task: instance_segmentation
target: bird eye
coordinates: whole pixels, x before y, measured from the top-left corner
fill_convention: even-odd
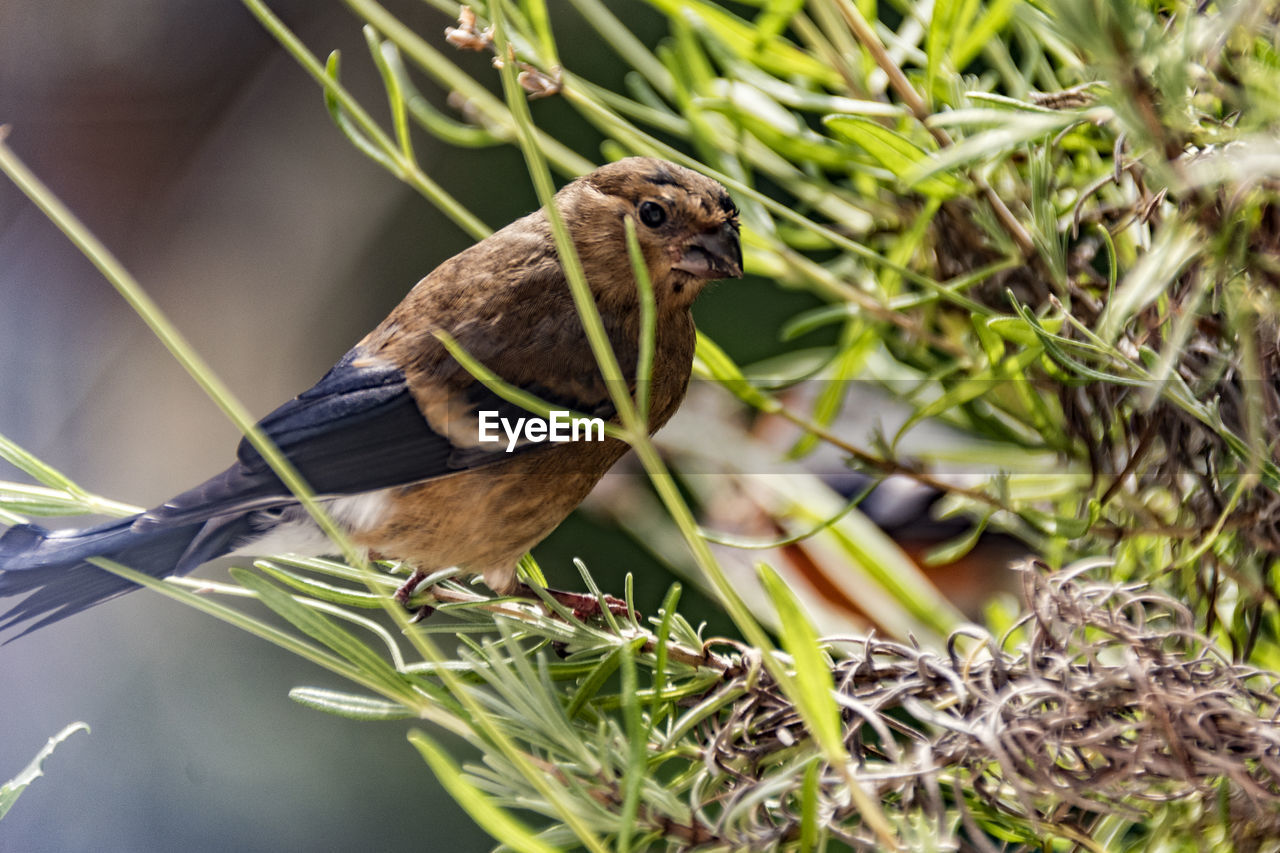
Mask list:
[[[659,203],[652,201],[644,201],[638,208],[639,219],[645,225],[650,228],[656,228],[662,225],[667,219],[667,214],[665,208]]]

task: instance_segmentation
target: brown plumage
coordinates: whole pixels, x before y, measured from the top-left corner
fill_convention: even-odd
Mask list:
[[[418,570],[400,592],[403,601],[424,573],[453,566],[480,574],[496,592],[513,591],[517,559],[554,529],[627,448],[618,440],[520,444],[513,449],[480,441],[480,412],[490,411],[511,419],[531,416],[497,397],[450,356],[436,334],[444,331],[500,378],[566,410],[612,419],[613,407],[564,278],[545,210],[522,218],[437,267],[313,388],[268,415],[260,425],[281,448],[355,542],[378,556],[407,561]],[[652,282],[656,305],[656,336],[650,400],[650,429],[659,429],[677,409],[687,389],[696,339],[690,307],[707,280],[742,275],[736,209],[721,184],[683,167],[651,158],[631,158],[607,165],[565,186],[554,199],[567,224],[620,366],[634,386],[639,337],[640,303],[624,235],[624,219],[632,217]],[[141,516],[84,530],[56,532],[21,524],[0,537],[0,596],[32,592],[0,619],[0,628],[36,618],[30,630],[135,587],[84,562],[90,556],[107,556],[156,576],[186,572],[223,553],[328,553],[332,547],[252,448],[242,441],[235,466]]]
[[[433,333],[441,328],[505,380],[587,413],[610,410],[609,397],[560,267],[546,211],[540,210],[513,223],[446,262],[424,279],[360,345],[373,357],[403,366],[414,396],[432,428],[460,446],[474,445],[477,429],[466,395],[476,381],[451,358]],[[736,208],[721,185],[695,172],[657,159],[631,158],[604,167],[566,186],[556,196],[624,376],[634,377],[638,352],[640,303],[625,244],[623,219],[632,216],[652,280],[657,313],[650,428],[657,431],[675,412],[687,389],[695,343],[691,305],[709,278],[741,275]],[[480,574],[495,592],[512,592],[516,560],[560,524],[628,447],[612,438],[599,442],[547,445],[502,462],[410,486],[376,526],[353,533],[357,542],[380,554],[407,559],[424,572],[455,565]],[[662,222],[653,228],[642,223],[638,209],[645,204],[660,204]],[[709,239],[724,244],[709,251],[694,241]],[[706,254],[706,270],[686,269]]]

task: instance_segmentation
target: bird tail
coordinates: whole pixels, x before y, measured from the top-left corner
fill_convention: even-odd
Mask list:
[[[78,530],[52,531],[31,523],[13,526],[0,537],[0,598],[27,595],[0,616],[0,633],[28,620],[36,620],[10,640],[137,588],[136,584],[87,562],[92,557],[106,558],[158,578],[177,573],[185,573],[195,566],[228,552],[248,527],[247,517],[202,520],[180,524],[156,524],[153,516],[136,516]]]

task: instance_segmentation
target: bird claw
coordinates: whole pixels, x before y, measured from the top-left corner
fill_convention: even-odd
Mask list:
[[[553,596],[563,604],[570,607],[575,618],[581,621],[601,614],[600,599],[592,595],[577,593],[566,593],[558,591],[552,591]],[[628,617],[629,611],[626,602],[615,597],[607,594],[602,596],[605,604],[611,614],[622,617]]]
[[[435,607],[428,605],[423,605],[417,609],[415,613],[408,620],[408,624],[416,624],[427,619],[435,612]]]
[[[410,600],[417,586],[428,576],[427,572],[415,569],[408,578],[395,592],[393,596],[396,601],[407,608]]]
[[[409,603],[418,585],[427,577],[429,573],[419,570],[414,570],[409,577],[396,591],[393,596],[396,601],[407,609],[413,609]],[[426,619],[435,612],[435,608],[429,605],[422,605],[416,609],[415,613],[409,620],[409,624],[415,624]]]
[[[601,599],[592,594],[546,589],[547,594],[570,610],[575,619],[583,621],[601,614]],[[413,609],[410,603],[417,586],[429,576],[427,572],[415,570],[403,584],[396,590],[393,596],[395,600],[407,609]],[[610,595],[603,595],[602,598],[610,613],[620,617],[629,617],[630,611],[625,601]],[[526,584],[519,584],[513,594],[517,596],[538,600],[538,594]],[[436,609],[429,605],[422,605],[409,622],[414,623],[421,621],[431,615]]]
[[[545,592],[559,603],[570,609],[575,619],[584,621],[601,613],[600,599],[594,595],[546,588]],[[607,594],[602,596],[605,605],[614,616],[629,617],[630,611],[625,601]],[[521,584],[515,594],[525,597],[538,598],[537,594],[525,584]]]

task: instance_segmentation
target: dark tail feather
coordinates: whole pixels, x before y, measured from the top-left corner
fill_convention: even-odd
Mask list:
[[[231,550],[233,542],[249,530],[247,515],[171,526],[148,526],[137,530],[137,516],[80,530],[50,531],[32,524],[16,525],[0,536],[0,597],[28,596],[0,616],[0,632],[29,620],[36,620],[10,640],[139,587],[114,574],[85,562],[90,557],[103,557],[158,578],[185,571]],[[199,554],[190,552],[194,543]]]

